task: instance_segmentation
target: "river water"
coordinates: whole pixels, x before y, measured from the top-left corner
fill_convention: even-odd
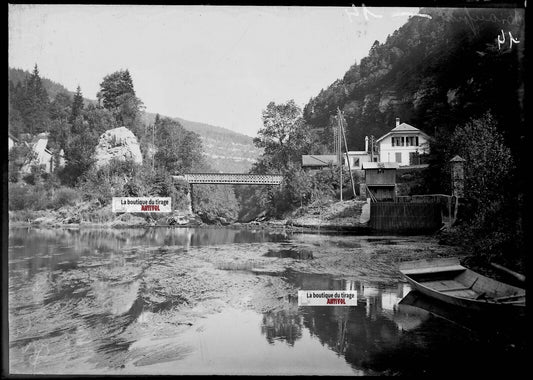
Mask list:
[[[454,254],[452,248],[440,246],[430,237],[356,236],[272,232],[234,229],[181,228],[123,229],[41,229],[13,228],[9,231],[9,354],[10,372],[20,374],[292,374],[337,375],[455,375],[466,372],[513,373],[523,366],[524,344],[503,322],[492,322],[484,328],[466,323],[456,314],[413,305],[409,299],[416,295],[402,279],[397,269],[399,260]],[[357,306],[298,307],[297,290],[357,290]]]

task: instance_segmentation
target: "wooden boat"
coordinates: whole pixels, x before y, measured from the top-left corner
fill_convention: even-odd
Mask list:
[[[400,271],[414,289],[425,295],[449,304],[476,311],[521,315],[525,315],[526,303],[526,290],[500,282],[482,275],[462,266],[457,258],[436,259],[409,261],[400,263]]]
[[[401,313],[402,309],[410,315],[413,309],[417,309],[447,321],[447,322],[476,333],[493,341],[496,339],[501,342],[516,344],[525,340],[527,334],[524,333],[528,327],[528,320],[519,314],[506,313],[471,312],[459,307],[441,302],[427,296],[416,290],[411,290],[408,294],[403,297],[398,304],[398,309]],[[418,317],[419,314],[414,314]]]

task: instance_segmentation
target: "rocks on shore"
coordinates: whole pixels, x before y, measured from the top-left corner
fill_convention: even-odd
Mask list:
[[[23,219],[22,223],[27,224],[47,226],[104,226],[121,228],[134,227],[167,226],[196,227],[205,225],[214,226],[232,226],[241,228],[264,229],[301,229],[313,231],[360,232],[368,228],[367,223],[361,223],[361,216],[366,201],[352,200],[341,202],[332,201],[313,204],[302,208],[283,219],[269,219],[265,215],[248,222],[236,222],[210,212],[200,212],[196,214],[192,214],[185,211],[175,211],[170,214],[144,213],[128,213],[116,214],[111,211],[110,205],[103,206],[97,201],[83,202],[73,206],[65,206],[57,210],[37,211],[33,212],[34,218]],[[10,221],[22,220],[14,213],[10,212]]]

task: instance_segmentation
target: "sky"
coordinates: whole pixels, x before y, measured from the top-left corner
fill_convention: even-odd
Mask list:
[[[293,99],[301,107],[345,73],[355,63],[365,57],[375,40],[385,42],[386,38],[407,21],[410,14],[418,13],[418,8],[339,7],[231,6],[65,5],[9,5],[9,67],[31,71],[36,63],[41,76],[62,84],[72,92],[80,85],[84,97],[94,99],[105,76],[121,69],[129,69],[135,90],[148,112],[216,125],[254,137],[262,125],[261,114],[269,102],[281,103]]]

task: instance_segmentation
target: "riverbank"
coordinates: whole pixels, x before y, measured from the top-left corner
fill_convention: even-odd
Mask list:
[[[286,215],[281,219],[262,217],[246,223],[237,221],[231,222],[221,217],[216,219],[207,219],[199,215],[176,211],[170,214],[148,213],[113,213],[110,205],[103,206],[97,202],[84,202],[71,206],[64,206],[56,210],[27,210],[9,211],[9,222],[11,226],[18,227],[34,226],[51,227],[97,227],[120,228],[149,227],[159,226],[166,227],[170,226],[183,227],[224,226],[257,229],[255,228],[282,229],[326,232],[363,233],[368,232],[368,228],[363,211],[366,204],[364,201],[349,200],[344,202],[336,202],[332,201],[316,203],[299,209]]]
[[[68,228],[96,228],[100,227],[114,229],[164,227],[191,228],[228,228],[252,230],[279,231],[286,233],[328,234],[369,235],[374,235],[368,226],[369,213],[366,201],[349,200],[344,202],[328,201],[316,202],[287,214],[281,219],[262,217],[246,223],[238,222],[228,222],[222,218],[207,224],[199,215],[183,213],[175,210],[172,214],[148,213],[113,213],[110,205],[103,206],[96,202],[85,202],[70,206],[64,206],[56,210],[22,210],[9,212],[9,223],[11,227]],[[525,286],[506,274],[492,267],[489,262],[478,255],[463,258],[464,265],[489,277],[519,286]],[[447,243],[445,239],[439,239],[439,233],[436,233],[435,245],[460,248],[459,242]],[[510,265],[510,268],[520,271],[518,267]]]

